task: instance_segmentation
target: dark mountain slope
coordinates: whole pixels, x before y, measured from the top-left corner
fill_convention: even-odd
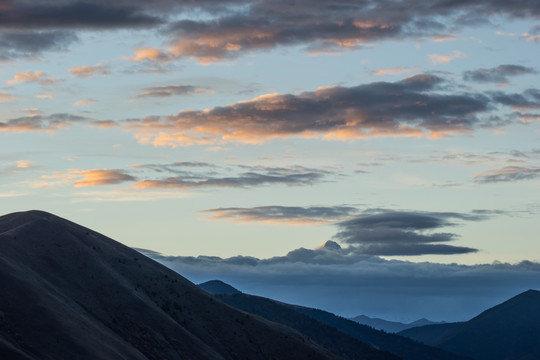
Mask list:
[[[451,360],[463,359],[464,357],[443,350],[435,347],[427,346],[423,344],[398,335],[377,330],[371,328],[322,310],[315,309],[298,306],[288,305],[296,310],[330,326],[334,327],[340,331],[350,335],[379,349],[383,349],[396,354],[406,360],[434,360],[438,359]]]
[[[439,333],[436,338],[424,335],[434,332],[431,326],[417,328],[408,335],[424,340],[429,339],[431,344],[457,353],[464,354],[479,360],[527,360],[540,359],[540,291],[534,290],[529,290],[501,304],[487,310],[471,320],[454,326],[454,328],[443,327],[444,331],[437,329]]]
[[[216,300],[210,295],[171,270],[127,247],[104,236],[76,224],[44,212],[32,211],[0,216],[0,319],[0,358],[13,359],[276,359],[332,359],[337,358],[295,331],[234,309]]]
[[[366,343],[377,349],[392,353],[406,360],[457,360],[463,358],[434,347],[428,346],[404,337],[379,331],[324,311],[287,304],[266,298],[241,293],[231,294],[224,294],[219,291],[215,291],[215,296],[222,301],[237,308],[263,317],[269,320],[277,322],[293,328],[301,332],[331,351],[345,358],[354,359],[360,348],[363,354],[375,357],[382,355],[377,353],[369,354]]]
[[[297,330],[330,351],[346,359],[395,360],[400,358],[388,352],[379,351],[368,345],[352,337],[318,321],[310,317],[295,311],[289,307],[270,299],[239,293],[235,294],[216,294],[215,296],[222,301],[234,307],[250,313],[258,315],[270,320],[287,326]]]

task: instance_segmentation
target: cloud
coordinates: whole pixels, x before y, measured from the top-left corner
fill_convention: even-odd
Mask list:
[[[47,75],[41,71],[36,71],[34,72],[24,72],[18,73],[11,79],[7,80],[7,84],[26,83],[38,83],[44,86],[48,86],[58,84],[59,80],[53,77]]]
[[[86,78],[91,77],[97,74],[108,75],[109,73],[109,69],[108,67],[103,65],[99,65],[89,66],[84,65],[82,66],[71,67],[70,72],[72,76],[82,78]]]
[[[75,115],[64,113],[55,113],[57,114],[45,115],[37,114],[8,120],[7,122],[0,122],[0,131],[14,132],[37,131],[44,131],[48,132],[55,131],[61,128],[72,126],[73,124],[88,123],[90,120],[86,118]]]
[[[216,279],[223,280],[244,292],[272,298],[280,301],[323,309],[348,317],[364,314],[397,320],[413,321],[422,317],[438,320],[453,321],[467,320],[490,307],[530,288],[537,288],[540,275],[540,263],[526,261],[516,264],[497,263],[468,266],[455,264],[441,264],[425,262],[417,263],[394,260],[385,260],[379,257],[359,253],[352,247],[343,248],[331,241],[316,250],[302,248],[290,251],[287,255],[264,259],[246,256],[223,258],[212,256],[165,256],[157,252],[137,249],[157,261],[175,270],[195,283]]]
[[[161,146],[182,146],[228,142],[261,143],[277,137],[322,137],[326,139],[343,140],[393,136],[438,137],[458,133],[470,133],[477,126],[489,126],[476,117],[490,108],[490,98],[481,94],[440,94],[435,91],[444,85],[444,79],[431,75],[416,75],[397,82],[377,82],[351,87],[339,86],[320,88],[313,92],[305,92],[298,95],[288,94],[270,94],[229,105],[201,111],[185,111],[169,116],[157,116],[125,120],[124,127],[135,131],[140,142]]]
[[[281,184],[290,186],[311,185],[319,182],[323,180],[329,172],[322,170],[299,167],[268,168],[262,167],[241,166],[242,172],[227,176],[216,174],[204,174],[188,172],[177,172],[178,176],[176,176],[153,180],[147,180],[139,181],[133,185],[137,188],[143,188],[186,189],[216,187],[251,188],[251,187],[276,184]]]
[[[395,75],[412,72],[416,72],[421,71],[421,67],[411,67],[413,68],[407,67],[395,67],[393,68],[385,68],[377,69],[371,72],[372,75]]]
[[[489,93],[493,98],[496,102],[511,107],[515,110],[525,110],[536,109],[540,108],[540,89],[526,89],[522,94],[514,93],[492,92]]]
[[[463,78],[465,81],[486,82],[505,84],[508,83],[508,77],[513,76],[529,74],[534,74],[537,72],[533,69],[519,65],[501,65],[497,67],[489,69],[479,69],[471,71],[467,71],[463,74]]]
[[[7,61],[19,58],[37,58],[42,52],[49,51],[56,51],[63,50],[79,39],[74,33],[63,31],[38,31],[16,30],[2,30],[0,33],[0,61]]]
[[[18,98],[16,96],[4,93],[0,93],[0,102],[10,102],[16,99]]]
[[[458,51],[454,51],[449,55],[442,55],[432,54],[428,55],[429,60],[434,64],[440,64],[447,63],[456,59],[461,58],[466,58],[468,55],[462,52]]]
[[[454,233],[442,232],[432,232],[437,229],[455,226],[454,220],[469,221],[479,221],[489,218],[486,213],[476,213],[470,214],[404,211],[382,210],[375,209],[366,211],[362,214],[347,220],[337,223],[339,232],[333,237],[342,242],[353,245],[359,252],[371,255],[394,256],[399,255],[404,256],[434,254],[444,255],[449,254],[462,254],[476,252],[477,249],[466,247],[441,244],[452,241],[458,236]]]
[[[206,93],[210,93],[213,91],[207,88],[197,87],[190,85],[179,85],[175,86],[170,86],[152,87],[144,89],[139,95],[137,95],[138,98],[151,97],[165,98],[173,96],[178,96],[197,95]]]
[[[447,39],[464,26],[474,26],[480,23],[485,23],[495,16],[518,18],[537,18],[539,14],[535,5],[528,1],[504,5],[487,0],[472,3],[456,2],[439,2],[421,5],[411,0],[396,2],[383,2],[371,0],[360,2],[344,1],[337,4],[333,1],[325,0],[302,0],[293,2],[262,0],[245,2],[244,6],[232,8],[227,12],[222,12],[209,18],[182,20],[170,23],[164,30],[170,37],[166,51],[167,57],[182,58],[192,58],[203,63],[236,58],[250,52],[271,49],[281,46],[304,46],[310,53],[328,53],[361,48],[363,44],[391,39],[424,38]]]
[[[55,97],[52,94],[48,93],[42,93],[34,95],[35,98],[42,99],[52,99]]]
[[[494,170],[490,170],[485,172],[473,174],[475,181],[482,183],[512,182],[524,180],[530,180],[535,179],[540,177],[540,167],[509,166],[503,168]]]
[[[74,171],[73,174],[84,177],[81,179],[76,181],[74,184],[75,187],[89,187],[105,185],[114,185],[122,183],[136,180],[134,177],[128,174],[121,170],[101,169],[93,169],[89,170],[82,170]]]
[[[149,47],[142,48],[135,48],[135,55],[131,57],[125,57],[125,59],[137,62],[155,62],[164,65],[168,64],[173,58],[173,56],[157,48]]]
[[[72,1],[48,1],[44,3],[29,3],[22,1],[15,1],[12,6],[7,7],[2,12],[2,24],[4,28],[21,29],[90,29],[145,28],[163,23],[162,19],[145,12],[143,8],[132,6],[125,6],[99,1],[90,2]]]
[[[73,105],[81,107],[87,107],[92,105],[96,103],[97,101],[93,99],[81,99],[76,101],[75,101]]]
[[[336,222],[358,212],[357,208],[346,206],[333,206],[329,207],[319,206],[304,207],[282,206],[262,206],[250,208],[220,208],[201,211],[201,213],[213,214],[206,220],[225,220],[234,222],[247,223],[255,222],[260,223],[278,224],[299,225],[322,224]]]
[[[42,175],[43,181],[35,182],[32,185],[37,188],[42,188],[68,184],[78,188],[91,187],[107,185],[115,185],[136,180],[136,178],[128,174],[124,170],[110,169],[93,169],[87,170],[71,169],[66,172],[59,172],[51,174]]]

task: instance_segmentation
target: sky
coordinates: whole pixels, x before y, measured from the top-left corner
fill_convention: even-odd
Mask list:
[[[41,209],[87,226],[163,262],[195,282],[220,278],[245,291],[330,310],[346,316],[369,315],[411,321],[426,315],[438,320],[463,320],[524,290],[540,287],[540,242],[538,238],[540,206],[540,6],[537,1],[435,1],[309,0],[155,1],[0,0],[0,213]]]

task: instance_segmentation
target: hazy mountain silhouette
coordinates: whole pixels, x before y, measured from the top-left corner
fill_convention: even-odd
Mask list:
[[[121,244],[86,228],[45,212],[31,211],[0,216],[0,359],[255,359],[337,359],[337,357],[294,330],[229,307],[173,271]]]
[[[410,323],[405,323],[390,321],[378,318],[372,318],[365,315],[360,315],[350,319],[361,324],[366,325],[378,330],[383,330],[387,332],[396,333],[411,328],[420,326],[424,326],[434,324],[439,324],[443,322],[434,322],[424,318],[415,321]]]
[[[197,285],[199,286],[199,287],[213,294],[236,294],[241,293],[240,291],[230,285],[225,283],[225,282],[218,280],[211,280]]]
[[[389,334],[321,310],[292,305],[261,297],[241,293],[229,294],[223,293],[218,290],[214,295],[222,301],[241,310],[261,316],[269,320],[294,328],[329,350],[347,359],[361,359],[396,358],[387,353],[373,352],[373,348],[389,352],[407,360],[451,360],[464,359],[462,357],[434,347],[428,346],[394,334]]]
[[[530,290],[516,296],[505,302],[487,310],[476,317],[466,322],[437,325],[432,325],[405,330],[401,334],[426,343],[480,360],[529,360],[540,359],[540,291]]]

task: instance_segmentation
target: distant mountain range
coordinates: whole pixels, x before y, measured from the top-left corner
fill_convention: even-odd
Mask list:
[[[404,331],[399,334],[425,343],[479,360],[531,360],[540,359],[540,291],[530,290],[516,296],[509,300],[485,311],[467,322],[453,323],[412,328]]]
[[[389,334],[321,310],[287,304],[266,298],[244,294],[231,286],[220,281],[214,280],[198,285],[202,288],[214,293],[218,299],[236,308],[262,317],[268,320],[282,324],[297,330],[327,349],[347,359],[376,359],[383,358],[381,354],[369,352],[370,346],[388,352],[385,356],[389,359],[395,359],[392,353],[405,360],[456,360],[465,358],[434,347],[428,346],[394,334]]]
[[[445,322],[433,322],[427,319],[423,318],[410,323],[406,323],[396,322],[386,320],[378,318],[372,318],[365,315],[360,315],[350,319],[361,324],[366,325],[378,330],[382,330],[393,333],[398,333],[407,329],[415,327],[436,324],[441,324]]]

